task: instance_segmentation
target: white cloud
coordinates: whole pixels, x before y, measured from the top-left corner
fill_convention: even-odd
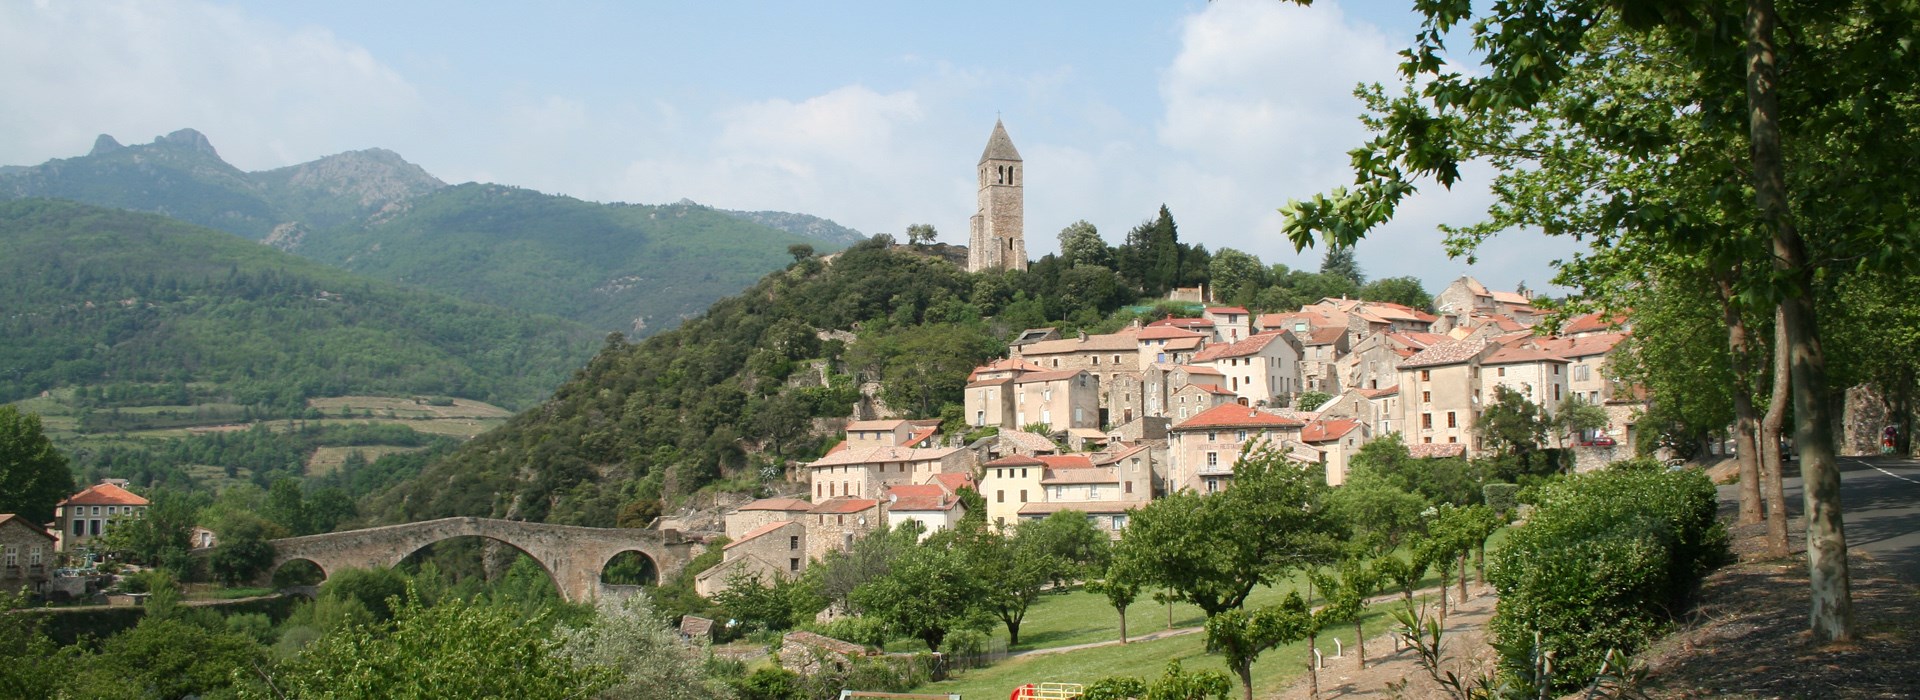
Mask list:
[[[198,3],[88,2],[34,4],[0,3],[0,64],[10,67],[0,73],[0,130],[12,135],[0,143],[0,162],[19,164],[82,154],[97,133],[110,133],[126,143],[143,142],[159,134],[188,126],[206,132],[229,161],[248,169],[276,167],[343,150],[381,145],[396,122],[419,120],[423,106],[413,85],[365,51],[320,28],[290,29],[251,19],[234,9]]]

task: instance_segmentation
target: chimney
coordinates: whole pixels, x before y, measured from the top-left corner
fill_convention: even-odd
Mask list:
[[[1078,342],[1084,343],[1087,339],[1087,334],[1082,330],[1077,332]]]

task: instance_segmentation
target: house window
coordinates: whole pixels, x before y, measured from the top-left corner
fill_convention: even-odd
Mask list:
[[[800,558],[789,558],[789,568],[790,572],[798,572],[800,569]]]
[[[1123,485],[1123,492],[1126,494],[1133,494],[1133,481],[1126,481]]]
[[[1459,441],[1456,436],[1449,436],[1448,441],[1449,444],[1455,444]]]
[[[1430,381],[1430,370],[1420,370],[1420,381]]]
[[[1121,357],[1118,353],[1112,356],[1112,363],[1118,365],[1121,361]]]
[[[1246,430],[1241,430],[1237,432],[1237,441],[1241,442],[1245,442],[1248,438],[1248,434]]]
[[[1096,486],[1090,486],[1088,492],[1088,500],[1093,501],[1097,501],[1101,499],[1100,489]]]
[[[1219,465],[1218,452],[1207,452],[1207,465],[1211,467]]]
[[[1590,367],[1585,364],[1574,366],[1572,376],[1575,381],[1587,381],[1590,377]]]
[[[1422,429],[1432,429],[1432,413],[1422,413]]]
[[[92,506],[91,515],[100,515],[102,512],[101,506]]]
[[[1561,389],[1560,385],[1555,384],[1554,387],[1554,399],[1557,403],[1561,398]]]
[[[1431,403],[1431,391],[1422,391],[1422,403]]]
[[[1219,490],[1218,480],[1214,479],[1209,479],[1205,481],[1206,487],[1208,493],[1217,493]]]
[[[75,536],[85,536],[85,520],[71,520],[72,528],[72,534]]]
[[[1027,490],[1021,489],[1019,492],[1020,503],[1027,503]]]
[[[1431,436],[1426,436],[1428,437],[1423,437],[1423,444],[1430,444],[1434,441]]]
[[[4,555],[4,562],[6,567],[16,567],[18,564],[18,550],[16,545],[6,545]]]
[[[1455,412],[1449,411],[1447,414],[1447,421],[1449,429],[1457,427],[1457,417]]]
[[[94,519],[89,521],[90,536],[97,536],[101,533],[103,521],[99,519]]]
[[[1020,478],[1028,478],[1028,469],[1024,467],[1020,471]]]
[[[1124,515],[1114,515],[1112,521],[1114,530],[1121,530],[1125,528],[1127,524],[1127,516],[1123,514]]]
[[[1218,441],[1218,433],[1214,431],[1209,431],[1207,434],[1207,440],[1210,442],[1214,442]]]
[[[1561,372],[1561,368],[1560,365],[1556,364],[1553,367],[1553,373],[1558,376]]]
[[[1091,364],[1096,366],[1100,364],[1100,360],[1098,356],[1091,356]]]
[[[34,545],[30,551],[29,565],[37,567],[43,565],[43,553],[41,545]]]
[[[996,503],[1005,503],[1004,494],[1004,490],[996,490]]]
[[[800,538],[797,536],[790,536],[789,540],[790,550],[795,550],[799,549],[799,542]]]
[[[1497,370],[1497,376],[1503,377],[1506,376],[1506,367],[1498,367]]]

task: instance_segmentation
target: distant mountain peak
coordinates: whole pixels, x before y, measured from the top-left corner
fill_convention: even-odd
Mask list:
[[[219,155],[207,137],[202,133],[190,128],[183,128],[157,138],[154,144],[180,147],[211,156],[218,159]]]
[[[92,149],[88,155],[93,156],[101,155],[122,149],[125,147],[110,135],[102,133],[98,136]]]

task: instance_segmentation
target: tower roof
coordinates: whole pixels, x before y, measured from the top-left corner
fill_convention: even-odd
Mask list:
[[[981,158],[981,164],[991,160],[1019,161],[1023,160],[1014,146],[1001,121],[996,118],[996,124]]]

